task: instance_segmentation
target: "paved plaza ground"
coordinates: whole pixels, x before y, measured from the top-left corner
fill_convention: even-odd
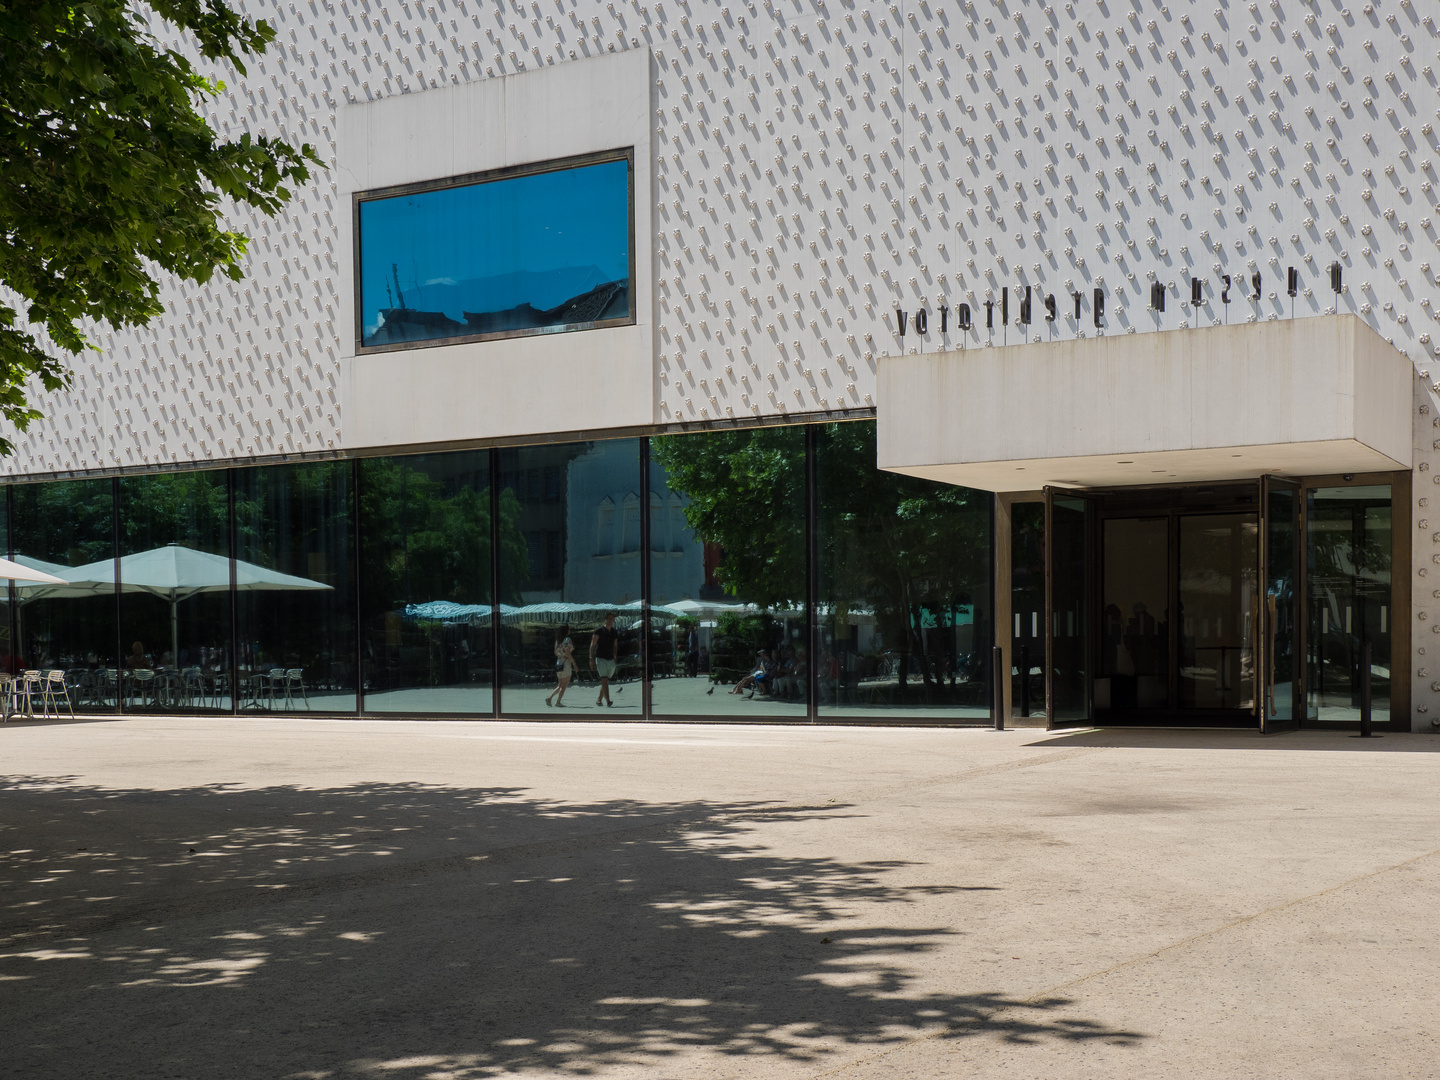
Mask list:
[[[19,723],[0,728],[0,1077],[432,1079],[506,1075],[606,1077],[1067,1078],[1434,1077],[1440,997],[1440,737],[1390,734],[1366,743],[1341,733],[1083,732],[552,723],[410,722],[267,718]]]

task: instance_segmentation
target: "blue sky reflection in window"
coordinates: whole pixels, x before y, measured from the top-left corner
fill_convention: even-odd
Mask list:
[[[370,348],[419,341],[582,326],[630,317],[630,221],[628,161],[619,160],[360,202],[362,344]]]

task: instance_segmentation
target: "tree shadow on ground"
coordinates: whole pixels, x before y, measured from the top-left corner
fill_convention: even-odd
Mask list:
[[[68,777],[0,779],[6,813],[0,826],[0,1033],[9,1067],[23,1076],[472,1078],[508,1073],[582,1075],[670,1064],[688,1070],[714,1054],[747,1061],[743,1068],[805,1072],[842,1056],[923,1036],[1134,1043],[1142,1037],[1071,1013],[1066,999],[1019,1001],[988,992],[937,992],[915,963],[965,932],[964,926],[913,925],[914,905],[928,895],[967,893],[979,904],[994,891],[982,881],[923,886],[903,883],[914,864],[781,854],[755,830],[844,823],[847,807],[787,808],[755,804],[605,802],[581,806],[541,800],[514,789],[461,789],[377,783],[330,790],[264,789],[107,790],[81,787]]]

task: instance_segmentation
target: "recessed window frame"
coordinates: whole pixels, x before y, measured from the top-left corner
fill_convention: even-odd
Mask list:
[[[636,261],[635,160],[634,146],[431,180],[357,192],[352,195],[352,221],[354,337],[355,355],[368,355],[442,346],[558,334],[637,324]],[[623,160],[627,166],[627,196],[630,312],[626,317],[567,324],[452,336],[368,346],[364,344],[364,315],[362,281],[363,256],[360,214],[362,204],[407,195],[472,186],[526,176],[562,171]]]

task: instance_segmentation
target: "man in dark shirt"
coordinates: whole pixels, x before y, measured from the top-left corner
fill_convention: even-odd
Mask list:
[[[618,633],[614,626],[615,618],[614,612],[607,612],[602,626],[596,629],[593,633],[589,651],[590,665],[592,672],[598,673],[600,680],[600,690],[596,705],[611,706],[609,683],[615,674],[617,665]]]

